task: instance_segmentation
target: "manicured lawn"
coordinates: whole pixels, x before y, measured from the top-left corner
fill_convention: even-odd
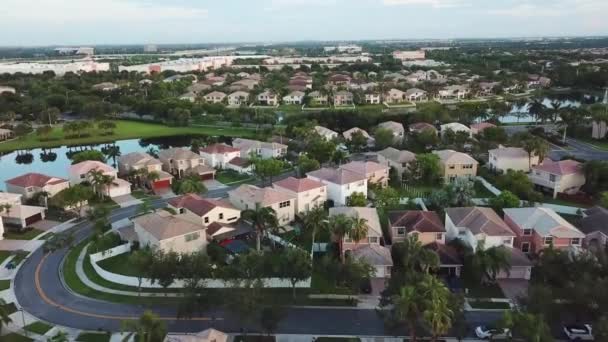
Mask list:
[[[8,251],[0,251],[0,264],[2,264],[12,253]]]
[[[107,271],[123,275],[130,276],[137,276],[138,274],[134,266],[130,263],[129,259],[130,253],[124,253],[98,262],[98,265]]]
[[[467,287],[468,290],[467,297],[476,298],[506,298],[502,290],[498,284],[478,284],[473,286],[469,285]]]
[[[409,198],[428,197],[433,191],[437,191],[441,189],[441,185],[434,186],[412,185],[408,185],[404,188],[398,189],[399,193],[402,198]]]
[[[6,290],[10,288],[10,280],[0,280],[0,291],[2,291]]]
[[[504,302],[500,302],[480,301],[470,301],[469,304],[470,304],[472,308],[479,309],[502,309],[506,310],[510,309],[510,305],[508,303]]]
[[[65,139],[62,127],[56,126],[46,139],[42,142],[36,134],[31,134],[11,141],[0,143],[0,152],[4,152],[22,149],[29,149],[41,147],[55,147],[65,145],[79,145],[100,143],[126,139],[145,138],[185,135],[206,135],[217,136],[219,135],[241,137],[255,137],[255,131],[243,128],[205,126],[187,127],[172,127],[160,124],[118,120],[114,134],[105,136],[96,134],[86,137],[71,139]]]
[[[83,342],[109,342],[111,337],[109,334],[105,333],[87,332],[82,332],[84,333],[80,333],[76,339],[76,341]]]
[[[30,229],[23,232],[9,231],[5,232],[5,239],[20,240],[31,240],[33,239],[44,232],[40,230],[34,229]]]
[[[24,327],[25,330],[41,335],[43,335],[51,329],[52,329],[52,326],[42,322],[38,321],[30,324]]]
[[[137,191],[133,191],[131,194],[134,198],[139,199],[143,201],[150,201],[155,199],[159,199],[161,197],[156,195],[147,193],[141,190],[135,190]]]
[[[590,207],[591,206],[581,203],[573,202],[565,200],[559,198],[555,198],[555,199],[550,196],[547,196],[543,197],[543,203],[547,203],[559,205],[575,207],[586,208]]]
[[[232,170],[226,170],[224,171],[217,172],[215,179],[220,182],[224,184],[229,184],[242,183],[256,179],[249,175],[245,174],[241,174]]]
[[[602,140],[588,139],[584,139],[576,138],[576,140],[579,140],[586,143],[590,144],[599,149],[604,151],[608,151],[608,140],[604,139]]]
[[[496,196],[491,192],[479,181],[475,181],[474,185],[475,195],[476,198],[491,198]]]
[[[3,336],[2,337],[2,341],[5,342],[28,342],[33,341],[33,339],[14,333],[10,333],[10,334]]]

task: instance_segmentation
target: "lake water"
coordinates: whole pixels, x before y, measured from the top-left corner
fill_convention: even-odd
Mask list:
[[[42,149],[36,149],[25,151],[17,151],[0,156],[0,190],[6,190],[4,181],[31,172],[36,172],[56,177],[67,178],[67,174],[71,161],[68,156],[76,152],[84,150],[93,149],[103,151],[104,147],[115,145],[119,148],[121,154],[124,155],[133,152],[146,152],[150,147],[159,150],[175,147],[181,147],[190,146],[193,138],[192,136],[179,136],[177,137],[168,137],[144,139],[137,139],[117,141],[115,143],[94,145],[73,146],[69,147],[64,146],[56,148]],[[224,137],[220,137],[219,141],[230,143],[232,139]],[[108,160],[108,164],[112,165],[114,160]],[[197,138],[204,138],[202,135]]]
[[[547,97],[543,99],[542,103],[548,108],[552,108],[552,104],[555,100],[560,103],[561,107],[579,107],[583,104],[590,104],[603,100],[599,97],[585,94],[579,96],[564,95],[551,98]],[[528,105],[529,101],[521,105],[513,104],[509,114],[500,118],[500,122],[505,123],[528,122],[534,122],[534,117],[529,114]]]

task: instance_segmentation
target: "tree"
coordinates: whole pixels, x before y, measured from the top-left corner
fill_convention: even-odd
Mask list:
[[[351,152],[361,152],[368,144],[368,138],[360,131],[355,131],[346,142],[346,143],[348,147]]]
[[[128,320],[122,322],[122,330],[132,331],[132,335],[134,332],[138,340],[135,342],[162,342],[167,334],[167,329],[164,322],[157,315],[150,311],[145,311],[138,320]]]
[[[323,206],[316,206],[306,213],[302,219],[303,223],[303,229],[307,231],[312,231],[312,241],[314,245],[316,236],[320,231],[327,228],[327,220],[328,214]]]
[[[503,208],[518,208],[520,205],[520,199],[515,195],[511,192],[507,190],[503,190],[499,195],[488,200],[488,205],[493,209],[498,212],[502,212]]]
[[[161,250],[157,250],[154,254],[150,268],[150,278],[153,283],[157,282],[166,290],[174,281],[176,277],[179,263],[179,255],[172,251],[166,253]]]
[[[61,191],[53,197],[51,201],[55,206],[63,208],[70,208],[76,211],[76,214],[81,217],[83,208],[87,205],[88,201],[93,198],[94,194],[91,188],[81,184],[77,184]]]
[[[254,173],[263,180],[269,177],[269,183],[272,184],[272,178],[276,176],[280,175],[283,169],[283,162],[277,159],[271,158],[273,159],[258,159],[254,160]]]
[[[418,154],[413,162],[411,162],[409,167],[404,173],[404,178],[408,183],[428,185],[436,184],[440,181],[442,174],[438,156],[429,152],[428,154]]]
[[[475,194],[474,184],[471,180],[463,178],[458,178],[451,183],[445,185],[442,189],[431,194],[430,201],[433,205],[440,208],[451,207],[465,207],[471,205],[473,197]]]
[[[52,337],[48,339],[48,342],[69,342],[69,336],[67,332],[66,331],[60,330]]]
[[[263,207],[256,203],[256,208],[243,211],[241,215],[242,219],[250,221],[253,227],[256,231],[256,247],[257,251],[261,251],[261,237],[267,229],[277,227],[279,226],[278,218],[277,218],[275,210],[269,207]]]
[[[81,162],[88,161],[98,161],[103,163],[107,162],[106,161],[104,154],[100,151],[94,150],[88,150],[86,151],[78,152],[71,157],[72,163],[73,165]]]
[[[316,138],[307,142],[306,151],[308,155],[312,158],[316,160],[321,164],[329,162],[332,158],[336,150],[336,143],[330,140],[329,141],[322,138],[317,135]]]
[[[366,238],[368,234],[369,226],[367,220],[363,218],[357,216],[350,219],[352,223],[348,235],[354,242],[356,245],[360,241]]]
[[[103,120],[98,123],[97,126],[100,131],[102,131],[103,135],[113,135],[114,131],[115,130],[117,126],[115,122],[113,121],[107,120]]]
[[[465,277],[469,284],[478,284],[481,282],[495,282],[498,274],[502,271],[508,272],[511,266],[509,254],[504,246],[497,246],[486,249],[485,246],[484,240],[480,240],[477,244],[475,251],[469,250],[465,253]]]
[[[399,204],[400,197],[398,191],[391,187],[384,187],[382,188],[377,188],[373,190],[374,194],[374,202],[377,208],[382,210],[386,210],[397,207]]]
[[[414,342],[416,341],[416,323],[418,322],[418,318],[423,311],[424,301],[425,300],[419,288],[415,286],[405,286],[400,288],[398,295],[393,296],[392,301],[393,304],[392,317],[397,323],[407,322],[410,340]]]
[[[298,162],[298,168],[300,176],[304,176],[307,173],[312,171],[317,170],[320,168],[320,164],[317,160],[310,158],[307,154],[303,154],[299,157]]]
[[[47,125],[43,126],[41,126],[36,129],[36,135],[38,135],[40,139],[40,140],[44,140],[48,139],[49,134],[53,131],[53,128],[51,126]]]
[[[203,193],[207,191],[207,189],[198,175],[194,174],[193,175],[189,175],[179,180],[174,182],[173,189],[176,194],[186,194],[191,193],[198,194]]]
[[[534,190],[534,185],[529,178],[526,173],[522,171],[518,171],[508,170],[507,173],[498,176],[496,180],[496,184],[498,188],[509,191],[518,197],[524,199],[528,201],[535,201],[540,200],[541,195]]]
[[[532,314],[519,311],[506,311],[502,320],[501,325],[509,329],[526,341],[531,342],[552,342],[553,338],[549,327],[542,316]]]
[[[383,149],[392,145],[396,142],[395,137],[392,131],[388,129],[384,128],[378,128],[375,132],[374,136],[375,142],[375,147],[378,149]]]
[[[113,177],[105,174],[102,170],[98,169],[91,169],[87,175],[93,188],[94,193],[100,198],[103,198],[103,189],[106,187],[111,185],[114,181]]]
[[[134,267],[137,275],[138,283],[138,296],[140,296],[141,290],[141,285],[143,278],[150,274],[150,266],[153,261],[153,257],[149,250],[145,249],[140,249],[135,251],[129,255],[129,264]]]
[[[359,192],[353,192],[347,199],[347,206],[352,207],[364,207],[367,205],[367,201],[366,197],[363,193]]]
[[[343,242],[345,236],[349,233],[352,226],[352,222],[351,218],[343,214],[339,214],[331,217],[330,216],[329,225],[331,232],[336,238],[338,242],[341,259],[344,263],[344,257]]]
[[[0,332],[2,332],[3,326],[7,325],[12,322],[12,319],[9,317],[10,315],[9,309],[8,305],[4,299],[0,298]]]
[[[451,327],[454,314],[450,307],[451,293],[444,283],[436,277],[427,274],[423,279],[420,286],[423,294],[426,299],[425,309],[423,313],[423,320],[429,325],[432,336],[431,341],[436,341],[438,336],[446,334]]]
[[[421,273],[424,274],[429,274],[431,270],[439,268],[439,260],[437,254],[431,250],[424,248],[421,243],[415,235],[410,235],[402,242],[393,244],[391,251],[392,258],[395,262],[395,267],[403,272],[407,276],[415,276]]]
[[[264,331],[268,334],[272,334],[276,332],[278,325],[279,321],[285,316],[284,310],[281,306],[275,305],[270,306],[263,307],[260,317],[260,324]]]
[[[148,201],[142,201],[142,203],[138,206],[137,213],[143,215],[147,214],[153,211],[153,208]]]
[[[310,278],[312,271],[312,262],[309,253],[299,248],[287,248],[283,254],[283,257],[281,261],[281,272],[282,276],[290,280],[293,292],[292,292],[294,300],[296,297],[296,284],[300,281],[306,280]]]

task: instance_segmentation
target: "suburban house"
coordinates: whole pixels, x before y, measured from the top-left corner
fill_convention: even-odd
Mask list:
[[[480,123],[475,123],[470,125],[470,130],[472,135],[474,135],[481,134],[485,129],[490,128],[496,128],[497,126],[491,123],[486,122],[482,122]]]
[[[392,88],[385,94],[384,98],[385,102],[390,104],[397,103],[401,103],[405,101],[406,101],[405,94],[406,93],[398,89]]]
[[[181,100],[183,100],[191,102],[195,102],[197,98],[197,94],[196,94],[192,92],[188,92],[183,94],[178,98]]]
[[[261,188],[253,185],[243,184],[237,188],[228,192],[230,202],[237,208],[243,210],[255,209],[259,206],[272,208],[275,212],[280,224],[287,224],[295,219],[296,196],[292,195],[288,193],[279,191],[269,187]]]
[[[346,170],[362,175],[366,177],[368,185],[375,184],[385,188],[388,184],[389,176],[389,167],[372,161],[353,161],[348,163],[341,166],[340,169]]]
[[[183,218],[196,224],[202,225],[206,227],[215,222],[229,224],[239,220],[241,211],[226,201],[206,198],[203,198],[195,194],[188,194],[170,199],[168,202],[169,207],[175,210]]]
[[[559,249],[563,249],[573,247],[581,247],[584,239],[585,235],[553,210],[549,208],[541,207],[527,207],[525,208],[515,208],[503,209],[504,213],[504,220],[516,234],[515,243],[515,247],[526,253],[538,254],[544,249],[550,246]]]
[[[470,88],[466,85],[451,85],[439,90],[438,95],[439,99],[449,99],[460,100],[465,98],[470,92]]]
[[[303,104],[305,95],[306,94],[302,91],[292,91],[292,92],[282,98],[284,104],[295,105],[299,105]]]
[[[378,125],[378,128],[385,129],[386,129],[392,132],[395,139],[395,141],[399,141],[399,142],[403,140],[405,132],[405,130],[402,124],[394,121],[386,121],[388,122],[383,122]]]
[[[598,206],[593,207],[583,211],[583,217],[580,221],[580,230],[586,235],[585,240],[585,246],[590,249],[603,250],[608,244],[608,209]]]
[[[437,130],[435,126],[431,124],[423,122],[420,122],[416,123],[410,124],[408,128],[409,128],[410,132],[419,134],[425,131],[429,131],[434,133],[437,134]]]
[[[148,173],[154,172],[158,174],[158,179],[154,180],[150,185],[154,190],[158,190],[170,188],[173,180],[173,175],[162,170],[162,162],[146,153],[140,152],[133,152],[120,156],[118,159],[118,163],[119,175],[126,176],[132,172],[137,170],[146,169]]]
[[[492,95],[495,93],[495,88],[499,86],[501,82],[479,82],[479,95],[485,96]]]
[[[433,151],[439,158],[443,178],[445,182],[452,182],[458,178],[466,178],[470,179],[475,177],[477,174],[477,168],[479,163],[473,158],[470,155],[452,150],[442,150],[438,151]]]
[[[216,330],[212,328],[210,328],[195,334],[170,334],[166,336],[163,342],[227,342],[229,337],[228,335],[220,331]]]
[[[538,156],[534,155],[530,158],[527,152],[521,148],[517,147],[507,147],[499,146],[498,148],[489,150],[489,169],[502,173],[506,172],[507,170],[522,171],[528,173],[530,170],[530,166],[536,166],[539,160]]]
[[[253,166],[252,162],[248,159],[247,159],[240,157],[236,157],[232,159],[225,165],[226,170],[227,169],[232,170],[242,174],[252,174],[253,172]]]
[[[26,199],[32,198],[36,193],[45,192],[49,198],[54,196],[61,191],[69,187],[70,185],[69,181],[61,178],[53,177],[38,173],[28,173],[5,181],[7,191],[11,193],[20,194]]]
[[[551,159],[545,158],[541,164],[533,166],[529,175],[529,179],[540,189],[544,191],[550,192],[555,199],[558,193],[574,194],[577,193],[586,181],[581,163],[571,160],[552,161]]]
[[[437,273],[441,276],[454,277],[460,277],[464,262],[458,251],[453,247],[440,242],[433,242],[423,246],[423,248],[433,251],[438,257],[439,261],[439,269]]]
[[[408,236],[416,236],[418,241],[423,245],[437,242],[443,244],[445,243],[445,228],[439,216],[433,211],[411,210],[405,211],[393,211],[388,213],[389,231],[391,235],[393,243],[405,241]]]
[[[386,278],[390,277],[393,264],[390,249],[380,244],[383,238],[381,224],[377,212],[375,208],[359,207],[334,207],[329,209],[329,216],[344,215],[351,218],[356,218],[365,220],[367,227],[367,236],[360,241],[353,241],[348,235],[344,237],[342,243],[343,253],[348,257],[352,257],[365,261],[375,268],[375,278]]]
[[[324,94],[319,91],[313,91],[308,95],[313,105],[327,105],[329,101],[328,96]]]
[[[367,178],[365,175],[347,170],[343,168],[338,169],[328,168],[323,168],[318,170],[307,173],[307,177],[313,180],[321,182],[327,186],[327,199],[333,201],[334,205],[338,206],[342,206],[346,205],[348,197],[350,197],[354,192],[361,193],[367,198]]]
[[[0,141],[8,140],[13,138],[14,137],[14,133],[13,131],[8,129],[0,128]]]
[[[290,194],[296,198],[295,205],[296,214],[309,212],[312,209],[318,206],[323,207],[327,199],[327,187],[324,183],[308,178],[299,178],[290,177],[273,183],[273,186],[276,190]]]
[[[316,132],[318,134],[323,138],[326,140],[332,140],[338,137],[338,133],[325,127],[321,126],[315,126],[314,129]]]
[[[365,96],[365,103],[368,104],[380,104],[381,102],[381,95],[378,93],[366,93]]]
[[[141,247],[147,246],[161,250],[165,252],[192,253],[204,250],[208,243],[204,226],[191,222],[180,215],[175,215],[163,210],[132,218],[133,226]]]
[[[373,144],[374,140],[374,138],[369,135],[366,131],[356,127],[349,129],[342,134],[345,140],[350,140],[352,139],[352,135],[356,133],[356,132],[360,132],[367,140],[368,144],[369,145]]]
[[[252,154],[256,155],[263,159],[278,158],[285,156],[288,146],[283,144],[271,142],[265,142],[254,140],[241,138],[237,138],[232,141],[232,146],[240,151],[240,156],[244,157],[248,157]]]
[[[496,278],[502,279],[506,278],[519,279],[530,279],[532,263],[522,251],[513,247],[514,242],[516,235],[509,227],[491,208],[479,207],[461,207],[457,208],[446,208],[445,224],[446,232],[446,240],[451,241],[455,239],[459,239],[474,250],[479,247],[479,241],[484,241],[484,249],[503,246],[508,253],[511,266],[509,272],[501,271]]]
[[[266,90],[261,93],[257,95],[257,101],[259,105],[264,106],[276,106],[279,104],[279,100],[278,95],[273,92],[269,90]]]
[[[417,88],[409,88],[403,95],[404,99],[408,101],[413,102],[426,101],[427,99],[427,92],[421,89]]]
[[[22,205],[22,195],[4,192],[0,192],[0,205],[8,205],[9,209],[5,209],[0,212],[0,239],[2,241],[5,228],[16,228],[20,230],[29,226],[32,224],[42,220],[45,218],[45,207],[36,206]]]
[[[331,86],[336,87],[343,86],[347,87],[349,86],[352,79],[350,76],[341,74],[336,74],[329,77],[327,83]]]
[[[337,91],[333,96],[333,102],[334,106],[349,106],[353,105],[354,101],[354,98],[352,93],[347,91]]]
[[[222,103],[226,97],[227,96],[225,93],[217,91],[214,91],[209,93],[204,96],[204,100],[209,103]]]
[[[408,167],[410,163],[416,159],[416,155],[414,153],[404,150],[399,150],[392,147],[389,147],[385,149],[377,152],[377,159],[379,163],[388,166],[390,170],[390,168],[394,168],[397,172],[399,179],[401,179],[404,173]]]
[[[214,168],[226,168],[226,164],[233,159],[241,156],[240,150],[231,146],[221,143],[216,143],[200,149],[200,153],[201,157],[205,160],[205,164],[210,166]]]
[[[83,182],[92,182],[91,171],[100,171],[105,175],[110,177],[113,179],[112,183],[103,187],[102,192],[105,196],[116,197],[131,194],[131,183],[125,180],[118,178],[118,171],[110,166],[98,161],[85,161],[70,166],[69,171],[69,176],[70,184],[73,185],[79,184]]]
[[[441,125],[440,127],[440,131],[442,136],[446,134],[449,130],[455,133],[461,132],[465,133],[470,137],[472,136],[471,129],[468,127],[462,124],[457,122],[452,122],[454,123],[449,123]]]
[[[542,76],[535,74],[529,74],[528,76],[527,87],[531,89],[542,87],[544,88],[549,87],[551,83],[551,79],[547,77]]]
[[[182,148],[169,148],[171,149],[162,150],[158,153],[159,159],[162,163],[163,170],[179,178],[189,175],[199,175],[202,180],[207,180],[214,179],[216,170],[209,166],[205,165],[205,160],[200,155],[193,152],[188,149]]]
[[[231,89],[238,90],[253,90],[260,82],[260,80],[259,80],[248,78],[249,79],[244,79],[237,81],[233,82],[230,86]]]
[[[243,105],[247,105],[249,97],[249,93],[242,91],[236,91],[228,95],[228,105],[232,107],[238,107]]]
[[[188,92],[191,93],[198,95],[202,95],[203,92],[208,90],[212,87],[210,85],[200,82],[192,85],[187,88]]]

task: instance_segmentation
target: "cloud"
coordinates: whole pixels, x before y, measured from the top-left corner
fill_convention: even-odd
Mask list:
[[[557,0],[545,3],[540,3],[537,1],[527,0],[529,1],[523,1],[511,7],[494,9],[489,11],[490,14],[507,16],[524,18],[539,17],[558,17],[565,16],[580,15],[584,17],[591,16],[595,17],[599,13],[606,13],[608,10],[608,1],[604,0]]]
[[[387,6],[393,6],[414,5],[429,6],[435,8],[444,8],[465,7],[470,6],[470,3],[466,2],[463,0],[383,0],[383,4]]]

